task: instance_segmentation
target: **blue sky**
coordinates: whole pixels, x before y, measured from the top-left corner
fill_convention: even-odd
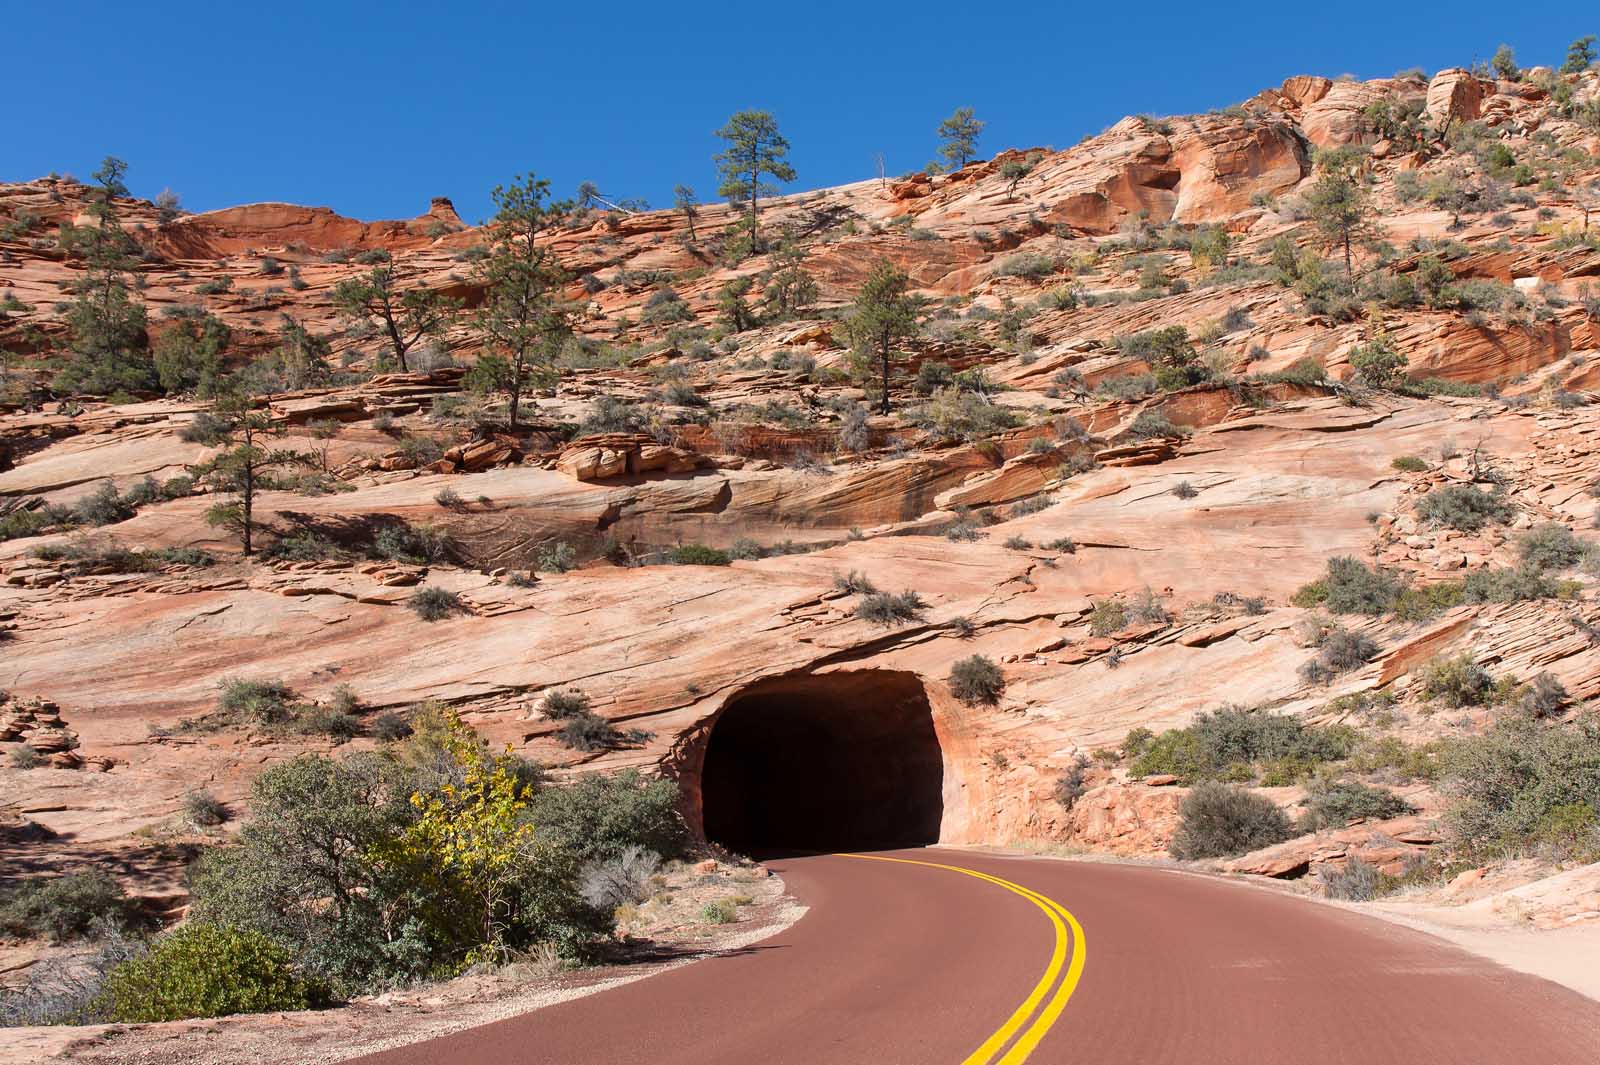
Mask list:
[[[489,213],[489,188],[519,172],[536,171],[565,196],[587,179],[609,194],[668,205],[677,182],[713,198],[715,131],[735,109],[772,110],[792,145],[799,190],[871,177],[880,151],[892,175],[916,169],[935,156],[935,126],[957,105],[972,105],[989,124],[979,148],[1066,146],[1132,112],[1181,113],[1226,106],[1296,73],[1376,77],[1417,65],[1430,71],[1487,57],[1504,40],[1524,65],[1559,63],[1571,38],[1600,30],[1600,15],[1586,5],[1345,3],[1311,11],[1310,5],[1185,3],[990,5],[927,0],[920,5],[817,2],[767,5],[431,3],[277,2],[271,4],[9,0],[0,4],[6,42],[0,69],[0,180],[25,180],[56,170],[85,178],[108,152],[129,161],[132,191],[148,197],[169,186],[195,211],[269,199],[324,206],[365,219],[421,214],[432,195],[449,195],[469,223]]]

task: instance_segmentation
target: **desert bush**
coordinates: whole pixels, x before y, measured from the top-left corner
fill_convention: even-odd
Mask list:
[[[1186,860],[1237,855],[1289,839],[1294,833],[1287,815],[1272,801],[1239,788],[1213,782],[1198,784],[1185,798],[1179,808],[1180,823],[1169,846],[1169,852],[1175,857]]]
[[[1070,810],[1088,789],[1086,777],[1087,771],[1091,764],[1090,759],[1080,753],[1058,779],[1054,791],[1055,800],[1065,809]]]
[[[1582,560],[1590,549],[1590,545],[1573,534],[1566,525],[1556,522],[1544,522],[1536,525],[1519,535],[1516,540],[1517,552],[1524,563],[1539,569],[1564,569],[1575,565]]]
[[[85,525],[100,526],[117,523],[132,517],[136,512],[135,506],[122,497],[110,481],[102,481],[92,493],[79,499],[73,506],[73,512],[77,521]]]
[[[624,738],[622,733],[603,717],[586,710],[566,718],[555,734],[558,741],[572,749],[585,752],[593,752],[615,748]]]
[[[731,559],[727,551],[700,544],[691,543],[675,547],[670,553],[670,559],[673,564],[682,565],[722,566],[730,564]]]
[[[35,750],[25,745],[19,745],[11,749],[8,755],[8,763],[12,768],[20,770],[30,770],[46,764],[46,759]]]
[[[225,823],[230,817],[229,807],[205,789],[198,789],[188,793],[184,800],[184,816],[189,823],[199,827],[213,827]]]
[[[1378,615],[1389,612],[1404,586],[1385,571],[1369,569],[1358,560],[1347,556],[1337,556],[1328,560],[1326,576],[1300,588],[1291,599],[1294,605],[1305,607],[1320,605],[1337,614],[1348,613]]]
[[[295,694],[282,680],[268,679],[224,678],[219,685],[218,711],[223,717],[259,725],[269,725],[286,721],[294,714],[293,702]]]
[[[1199,491],[1193,486],[1191,482],[1185,480],[1179,482],[1172,490],[1172,494],[1178,498],[1186,500],[1195,498],[1199,495]]]
[[[425,524],[417,525],[402,522],[384,526],[374,537],[371,553],[379,558],[419,565],[445,558],[450,552],[451,542],[447,533],[437,527]]]
[[[1448,743],[1441,757],[1444,787],[1454,800],[1445,820],[1453,846],[1473,859],[1525,852],[1534,842],[1571,835],[1562,830],[1575,820],[1593,825],[1596,811],[1600,811],[1600,722],[1591,718],[1553,725],[1520,718],[1502,719],[1485,735],[1459,738]],[[1586,846],[1600,846],[1591,829]]]
[[[711,924],[726,924],[737,920],[737,906],[729,897],[710,901],[704,904],[701,910],[701,920]]]
[[[576,551],[570,543],[558,540],[541,547],[536,554],[535,568],[541,572],[556,573],[567,573],[576,566],[577,558]]]
[[[407,598],[407,605],[420,619],[431,622],[443,620],[457,613],[466,612],[466,605],[457,593],[437,587],[425,587],[418,589]]]
[[[1200,715],[1186,728],[1167,730],[1143,742],[1128,771],[1134,776],[1169,774],[1186,783],[1210,780],[1249,780],[1262,770],[1291,778],[1306,774],[1317,765],[1347,757],[1356,746],[1357,734],[1348,725],[1312,726],[1295,717],[1275,714],[1256,708],[1227,707]]]
[[[1441,487],[1430,492],[1416,505],[1419,516],[1434,526],[1442,526],[1461,531],[1475,532],[1492,523],[1504,523],[1514,518],[1515,508],[1498,489],[1486,492],[1468,484],[1457,484]]]
[[[990,659],[981,655],[974,655],[967,658],[959,660],[952,665],[948,680],[952,692],[958,700],[969,705],[985,704],[992,705],[997,703],[1005,687],[1004,677],[998,666]]]
[[[841,575],[836,574],[833,579],[833,586],[835,590],[848,595],[869,595],[878,592],[866,574],[853,570],[847,574]]]
[[[585,862],[616,860],[632,848],[640,848],[669,859],[680,856],[688,842],[688,832],[678,808],[678,786],[668,779],[646,777],[633,769],[614,774],[586,774],[568,783],[539,790],[532,798],[529,813],[541,838]]]
[[[143,1023],[256,1012],[304,1009],[319,1003],[324,996],[296,971],[290,953],[260,932],[195,921],[161,937],[148,953],[120,965],[107,976],[104,991],[106,1013],[110,1019],[124,1023]]]
[[[296,728],[301,733],[328,736],[338,745],[362,735],[363,728],[360,718],[354,714],[331,707],[317,707],[300,715],[295,722]]]
[[[0,1027],[51,1025],[87,1025],[106,1021],[103,987],[106,977],[121,964],[140,955],[147,949],[143,939],[103,925],[95,929],[96,947],[87,953],[44,958],[28,968],[22,985],[0,989]]]
[[[178,434],[180,439],[187,442],[213,446],[226,442],[230,437],[232,426],[229,421],[208,411],[199,411],[180,428]]]
[[[1364,665],[1377,655],[1379,648],[1375,641],[1365,634],[1352,631],[1341,626],[1334,626],[1323,634],[1319,643],[1317,656],[1301,668],[1302,675],[1309,681],[1321,682]]]
[[[1427,463],[1418,456],[1410,455],[1402,455],[1393,459],[1391,465],[1395,470],[1403,472],[1424,472],[1429,468]]]
[[[1551,718],[1559,716],[1571,696],[1563,684],[1549,672],[1538,673],[1517,698],[1518,709],[1530,718],[1537,719]]]
[[[918,427],[943,440],[978,440],[1021,424],[1019,416],[1011,410],[995,404],[982,394],[950,386],[937,390],[928,402],[905,413],[906,419]]]
[[[1090,614],[1090,630],[1092,635],[1099,637],[1109,636],[1125,627],[1128,623],[1128,613],[1126,605],[1118,600],[1106,599],[1095,603]]]
[[[103,869],[86,872],[18,879],[0,889],[0,933],[17,938],[46,938],[56,944],[83,938],[103,928],[130,929],[143,924],[137,908],[118,881]]]
[[[400,714],[392,712],[385,712],[373,720],[371,727],[373,737],[384,743],[394,743],[413,734],[413,729]]]
[[[435,503],[442,508],[452,510],[460,509],[464,504],[464,500],[454,488],[446,486],[435,493],[434,498]]]
[[[997,266],[994,271],[997,276],[1021,277],[1033,280],[1039,280],[1055,272],[1055,264],[1049,256],[1035,252],[1018,252],[1002,260]]]
[[[604,912],[611,912],[624,903],[644,901],[649,896],[650,880],[660,866],[661,858],[655,852],[629,843],[615,857],[588,862],[581,869],[579,875],[579,894],[588,904]]]
[[[1453,708],[1485,704],[1492,701],[1495,691],[1495,681],[1489,672],[1476,662],[1470,651],[1453,657],[1437,657],[1421,668],[1419,678],[1422,694],[1430,700],[1438,700]]]
[[[927,605],[916,591],[908,589],[898,593],[871,592],[864,594],[853,611],[853,616],[877,625],[892,626],[907,624],[921,620]]]
[[[1303,805],[1306,811],[1297,827],[1307,832],[1331,828],[1341,828],[1358,819],[1384,820],[1416,812],[1414,807],[1392,791],[1352,781],[1335,781],[1316,779],[1309,787]]]
[[[1147,410],[1140,413],[1128,429],[1129,434],[1137,438],[1146,439],[1157,437],[1170,438],[1180,438],[1189,436],[1189,431],[1175,425],[1162,414]]]
[[[1327,897],[1345,901],[1371,901],[1383,894],[1383,876],[1375,867],[1351,857],[1342,867],[1335,867],[1330,863],[1324,862],[1317,867],[1318,880]]]

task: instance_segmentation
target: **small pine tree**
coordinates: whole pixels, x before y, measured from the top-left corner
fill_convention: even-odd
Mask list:
[[[942,142],[938,153],[948,161],[951,168],[958,170],[976,155],[976,143],[986,123],[975,118],[973,107],[960,107],[939,124],[937,133]]]
[[[1559,71],[1564,74],[1580,73],[1586,70],[1595,62],[1596,56],[1595,44],[1597,37],[1591,34],[1573,41],[1569,46],[1566,58]]]
[[[789,143],[779,132],[776,120],[768,111],[746,110],[737,113],[715,134],[728,142],[727,148],[713,157],[722,180],[717,193],[735,204],[748,201],[750,210],[749,225],[751,241],[759,243],[759,196],[777,194],[776,186],[762,179],[769,177],[787,183],[796,179],[795,169],[787,162]]]
[[[1522,73],[1516,63],[1513,49],[1507,44],[1502,43],[1498,47],[1493,56],[1490,63],[1491,68],[1498,79],[1510,81],[1519,81]]]
[[[1376,211],[1357,171],[1357,155],[1347,150],[1342,149],[1319,154],[1317,162],[1322,174],[1305,198],[1311,220],[1329,250],[1343,249],[1347,283],[1353,279],[1353,246],[1378,239],[1382,232],[1376,221]]]
[[[159,379],[147,349],[146,309],[131,297],[126,277],[137,265],[133,242],[122,229],[116,200],[129,195],[124,180],[128,164],[109,155],[93,176],[98,185],[86,210],[95,223],[84,227],[62,226],[62,245],[69,254],[83,257],[86,269],[66,316],[71,337],[72,359],[56,378],[55,387],[64,391],[100,394],[156,388]]]
[[[232,530],[240,536],[243,556],[249,557],[253,552],[254,513],[257,493],[280,486],[274,472],[282,469],[311,466],[315,462],[311,456],[291,450],[269,448],[266,442],[284,431],[266,412],[253,410],[241,397],[229,396],[216,405],[217,413],[227,426],[224,450],[191,470],[195,478],[232,495],[233,499],[210,506],[205,516],[208,524]]]
[[[679,183],[674,190],[674,202],[676,209],[682,213],[686,222],[688,239],[692,241],[696,239],[695,222],[698,216],[695,192],[693,188]]]
[[[878,361],[881,372],[880,412],[888,415],[890,408],[890,377],[895,341],[916,335],[922,300],[909,292],[910,276],[887,260],[882,260],[874,267],[858,294],[852,313],[845,323],[846,334],[859,353]]]
[[[1007,199],[1014,199],[1018,184],[1032,172],[1033,166],[1030,162],[1012,159],[1003,163],[999,169],[999,176],[1007,182]]]
[[[512,429],[518,426],[521,397],[528,388],[547,384],[559,377],[555,359],[563,342],[571,335],[572,309],[560,295],[567,276],[553,252],[536,241],[539,233],[564,221],[573,212],[570,202],[547,203],[549,183],[529,175],[519,177],[509,186],[497,186],[491,194],[499,210],[490,225],[492,252],[478,268],[486,296],[473,322],[485,349],[472,373],[472,387],[505,390],[509,396],[509,418]]]
[[[787,230],[771,258],[771,267],[761,276],[764,283],[764,299],[769,315],[780,320],[795,315],[816,301],[818,290],[817,282],[804,267],[806,252],[796,239],[792,231]]]

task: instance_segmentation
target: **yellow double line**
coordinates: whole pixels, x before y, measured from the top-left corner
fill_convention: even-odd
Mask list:
[[[841,857],[924,866],[958,873],[989,882],[1033,902],[1051,921],[1055,935],[1055,945],[1048,965],[1029,995],[1000,1028],[963,1061],[961,1065],[1019,1065],[1026,1060],[1056,1021],[1078,985],[1085,962],[1086,949],[1083,930],[1076,918],[1061,904],[1019,884],[969,868],[918,860],[859,854],[842,854]],[[1009,1042],[1010,1048],[996,1058]]]

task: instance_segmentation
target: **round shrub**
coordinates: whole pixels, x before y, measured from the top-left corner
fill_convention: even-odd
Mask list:
[[[218,924],[190,923],[161,938],[147,954],[119,965],[107,978],[103,994],[106,1015],[115,1022],[138,1023],[310,1008],[319,998],[293,967],[289,953],[258,932]]]
[[[982,655],[975,655],[958,661],[950,668],[949,683],[952,693],[961,701],[969,705],[997,703],[1005,685],[1002,672],[992,660]]]
[[[1238,855],[1289,839],[1295,834],[1288,816],[1272,801],[1240,788],[1208,781],[1195,787],[1180,805],[1180,825],[1169,846],[1169,852],[1179,859],[1195,859]]]

